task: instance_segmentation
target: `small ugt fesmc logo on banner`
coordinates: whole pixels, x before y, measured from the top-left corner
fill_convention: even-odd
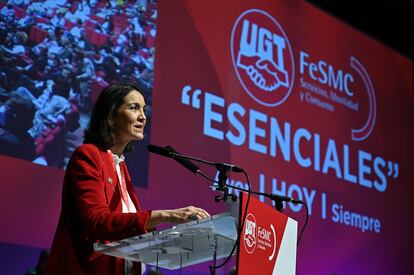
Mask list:
[[[256,247],[257,243],[257,225],[256,220],[253,214],[249,213],[246,218],[245,222],[244,235],[243,234],[244,245],[246,252],[250,254],[253,253]]]
[[[251,9],[246,11],[239,16],[234,25],[231,36],[231,50],[233,65],[241,84],[247,93],[255,100],[259,103],[266,106],[278,106],[286,100],[292,90],[294,78],[294,62],[292,50],[288,39],[284,31],[278,22],[269,14],[261,10],[255,9]]]

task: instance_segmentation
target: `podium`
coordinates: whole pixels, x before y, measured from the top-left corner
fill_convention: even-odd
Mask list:
[[[246,219],[244,225],[241,236],[237,254],[237,269],[239,275],[262,274],[271,274],[294,275],[296,272],[296,257],[297,235],[297,222],[254,197],[251,197],[246,215]],[[244,216],[245,206],[247,201],[245,194],[241,195],[240,216]]]
[[[101,243],[95,243],[94,246],[95,251],[105,254],[130,260],[143,262],[143,263],[171,270],[179,269],[196,264],[212,260],[215,256],[217,260],[229,255],[237,239],[238,211],[238,203],[229,205],[228,211],[205,219],[193,221],[175,226],[169,229],[152,232],[105,244]]]
[[[166,229],[124,239],[116,242],[106,243],[94,243],[95,251],[105,254],[130,260],[143,262],[143,263],[171,270],[176,270],[196,264],[228,257],[237,239],[238,234],[239,222],[243,217],[247,196],[242,192],[241,201],[229,204],[228,211],[205,219],[193,221]],[[286,275],[295,274],[297,222],[255,198],[251,197],[245,223],[240,240],[240,244],[237,250],[237,266],[238,274],[282,274]]]

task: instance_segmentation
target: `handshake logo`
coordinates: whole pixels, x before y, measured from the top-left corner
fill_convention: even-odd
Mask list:
[[[287,83],[288,76],[286,71],[278,67],[272,60],[262,59],[257,56],[249,56],[240,51],[238,56],[237,63],[237,67],[245,70],[251,81],[259,88],[267,92],[273,92],[280,86],[288,87],[288,81]]]
[[[292,51],[286,35],[276,20],[264,11],[253,9],[245,12],[239,16],[232,30],[231,45],[233,65],[238,76],[240,82],[248,94],[259,103],[266,106],[276,106],[282,103],[288,96],[292,90],[294,75],[294,63]]]
[[[256,247],[257,243],[257,225],[255,217],[253,214],[249,213],[246,218],[244,232],[243,236],[244,244],[245,249],[247,253],[252,254],[254,251]]]

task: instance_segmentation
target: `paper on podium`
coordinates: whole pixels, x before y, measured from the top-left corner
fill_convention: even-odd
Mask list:
[[[130,260],[143,262],[144,263],[172,270],[212,260],[214,255],[215,244],[217,244],[216,259],[227,257],[230,253],[237,238],[237,230],[238,216],[229,212],[225,212],[205,219],[193,221],[175,226],[169,229],[149,233],[106,244],[99,243],[95,243],[94,247],[95,251],[105,254]]]

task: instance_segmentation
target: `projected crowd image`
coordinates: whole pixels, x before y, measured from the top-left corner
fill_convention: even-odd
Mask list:
[[[43,1],[12,0],[0,3],[0,154],[30,161],[41,165],[64,168],[73,150],[83,142],[83,132],[88,123],[92,105],[103,88],[112,82],[127,81],[137,82],[144,90],[147,105],[151,107],[151,97],[154,78],[154,65],[157,7],[157,1],[149,0],[125,1],[79,1],[51,0]],[[148,140],[150,127],[146,127],[146,139]]]

